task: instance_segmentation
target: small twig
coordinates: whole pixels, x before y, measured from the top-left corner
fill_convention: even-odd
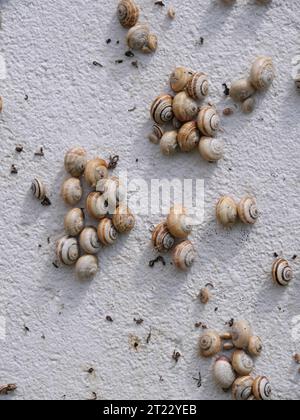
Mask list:
[[[103,68],[103,65],[100,63],[96,61],[93,61],[93,65],[96,66],[101,67],[99,68]]]
[[[22,145],[17,145],[15,149],[15,150],[17,153],[21,153],[23,150],[24,149]]]
[[[155,1],[155,3],[154,4],[162,7],[166,7],[165,6],[164,2],[160,0],[161,1]]]
[[[15,384],[5,384],[7,385],[3,385],[1,386],[0,384],[0,395],[6,395],[11,392],[15,391],[17,389],[17,385]]]
[[[152,331],[150,327],[150,330],[146,340],[146,343],[149,344],[152,336]]]
[[[134,321],[137,325],[141,325],[144,321],[144,320],[140,318],[141,319],[138,319],[134,318]]]
[[[42,201],[41,204],[43,206],[50,206],[51,204],[51,203],[50,199],[46,196],[45,197]]]
[[[132,107],[134,108],[128,109],[128,112],[133,112],[138,108],[136,106]]]
[[[36,156],[43,157],[44,156],[44,152],[43,147],[40,147],[39,151],[35,152],[34,155]]]
[[[226,83],[223,83],[222,85],[224,89],[224,94],[225,96],[229,96],[230,92],[230,89],[228,87]]]
[[[198,377],[199,378],[193,377],[193,380],[197,381],[197,386],[199,389],[202,385],[202,379],[201,372],[199,372]]]
[[[153,268],[154,267],[156,263],[161,262],[163,265],[164,267],[166,264],[164,257],[160,256],[159,256],[155,259],[150,261],[149,263],[149,267]]]
[[[14,164],[12,164],[11,167],[10,173],[13,174],[18,174],[18,170]]]
[[[110,156],[108,166],[109,169],[115,169],[117,167],[119,160],[119,155],[114,155],[116,156]]]

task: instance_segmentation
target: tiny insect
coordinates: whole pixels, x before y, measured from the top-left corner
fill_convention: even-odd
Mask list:
[[[172,357],[173,361],[174,359],[177,364],[179,360],[181,356],[181,355],[178,351],[174,350]]]

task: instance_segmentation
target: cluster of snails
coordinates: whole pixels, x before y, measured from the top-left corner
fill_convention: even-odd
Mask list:
[[[269,381],[265,376],[251,377],[254,369],[254,362],[252,358],[260,356],[263,349],[262,341],[259,337],[254,335],[251,326],[247,321],[242,320],[233,322],[230,332],[222,334],[212,330],[208,330],[201,336],[199,341],[200,355],[205,358],[217,356],[213,369],[213,373],[216,383],[224,390],[228,390],[232,387],[232,396],[234,400],[270,400],[272,391]],[[232,351],[231,358],[218,354],[223,351]]]
[[[272,268],[272,274],[273,282],[278,285],[284,287],[289,285],[293,278],[293,271],[288,261],[282,258],[278,257],[274,262]]]
[[[259,216],[256,199],[252,196],[246,195],[238,204],[231,196],[224,196],[220,198],[217,204],[216,209],[216,213],[217,219],[223,226],[227,227],[231,227],[237,222],[238,218],[245,224],[255,224]]]
[[[209,92],[209,82],[206,74],[192,71],[184,67],[178,67],[171,73],[170,82],[171,89],[175,92],[174,96],[166,93],[158,96],[152,104],[150,112],[154,125],[148,139],[155,144],[160,144],[160,149],[163,154],[167,156],[174,155],[177,151],[190,152],[198,147],[199,152],[202,158],[210,162],[215,162],[221,159],[224,153],[224,141],[215,137],[219,130],[220,126],[220,118],[216,109],[213,105],[207,104],[199,107],[198,101],[201,101],[206,98]],[[165,129],[166,124],[168,124],[173,127]]]
[[[157,48],[158,42],[157,36],[151,32],[148,24],[144,23],[139,23],[139,18],[140,12],[139,7],[135,4],[134,0],[120,0],[118,4],[117,11],[117,15],[120,23],[124,28],[129,29],[126,39],[129,48],[134,50],[138,50],[144,53],[150,53],[155,52]]]
[[[229,93],[230,97],[236,102],[241,103],[241,108],[244,113],[250,113],[254,110],[256,102],[255,99],[255,93],[259,91],[264,91],[270,87],[275,77],[275,72],[272,60],[270,57],[262,56],[257,57],[252,66],[250,72],[250,76],[247,78],[240,79],[232,83]]]
[[[61,195],[66,204],[74,206],[82,199],[83,191],[80,177],[83,176],[87,184],[93,191],[88,194],[86,201],[86,209],[89,215],[98,222],[97,228],[93,226],[85,226],[85,217],[83,209],[77,207],[68,211],[64,218],[65,236],[58,240],[56,251],[59,262],[66,265],[76,264],[76,272],[79,278],[89,278],[94,276],[98,269],[98,260],[95,255],[100,251],[101,245],[111,245],[117,240],[118,234],[131,231],[135,224],[135,218],[131,211],[124,203],[126,192],[118,177],[109,177],[109,165],[105,160],[98,158],[87,160],[87,152],[82,148],[78,147],[68,151],[65,156],[65,169],[72,176],[62,184]],[[79,256],[81,247],[83,255]]]
[[[172,250],[173,254],[173,261],[176,267],[181,270],[186,270],[191,267],[195,259],[196,254],[195,249],[191,241],[188,240],[188,236],[192,231],[192,223],[187,211],[183,206],[176,204],[170,210],[167,220],[154,227],[152,233],[152,242],[155,249],[159,252],[167,252]]]

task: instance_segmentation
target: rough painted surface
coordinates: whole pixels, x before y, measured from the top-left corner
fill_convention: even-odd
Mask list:
[[[11,0],[1,0],[1,51],[7,63],[7,79],[0,82],[5,108],[0,118],[1,167],[0,315],[6,318],[6,340],[0,340],[0,383],[17,382],[18,390],[8,398],[23,399],[91,398],[93,391],[102,399],[141,399],[145,398],[204,399],[231,398],[216,387],[211,376],[212,360],[204,361],[197,357],[197,344],[200,331],[194,327],[195,322],[202,321],[212,328],[223,329],[225,322],[232,318],[247,318],[264,341],[265,353],[256,363],[256,372],[270,377],[276,399],[300,398],[298,369],[292,360],[293,351],[300,350],[300,322],[292,324],[300,314],[299,257],[293,263],[297,279],[285,290],[273,287],[269,273],[274,251],[289,258],[300,252],[299,218],[300,204],[299,196],[300,178],[299,114],[300,98],[290,79],[290,60],[299,48],[299,0],[273,0],[271,7],[259,6],[252,1],[240,0],[232,7],[224,7],[217,1],[208,0],[172,1],[178,14],[175,22],[166,18],[166,10],[153,5],[154,1],[139,1],[143,8],[142,17],[149,21],[159,36],[160,48],[154,56],[137,56],[140,66],[137,70],[125,56],[125,33],[115,18],[115,1],[73,0],[71,6],[58,0],[16,2]],[[113,248],[102,250],[100,257],[101,270],[94,281],[82,284],[75,280],[72,269],[57,269],[52,265],[55,240],[61,235],[63,216],[66,210],[57,193],[65,176],[62,164],[63,154],[70,146],[77,144],[85,146],[92,156],[98,153],[106,157],[113,153],[121,156],[119,169],[130,169],[131,177],[205,178],[205,221],[193,237],[199,256],[190,274],[178,273],[172,266],[149,268],[147,263],[155,255],[149,243],[148,227],[160,218],[138,217],[137,229]],[[227,157],[216,166],[202,162],[197,153],[168,159],[161,156],[159,149],[145,139],[151,125],[148,116],[149,105],[154,96],[165,89],[169,73],[175,65],[182,64],[207,72],[211,79],[212,99],[218,102],[222,97],[222,84],[244,75],[257,54],[273,55],[278,76],[271,90],[260,98],[256,111],[250,117],[238,113],[223,121]],[[219,195],[229,193],[239,198],[246,193],[255,193],[262,212],[258,223],[253,229],[239,225],[229,232],[215,225],[214,206]],[[29,186],[33,176],[41,176],[51,189],[52,207],[44,208],[30,196]],[[209,280],[215,284],[214,299],[204,308],[196,299],[199,288]],[[45,158],[32,157],[40,145],[45,147]],[[177,364],[171,359],[174,348],[183,355]],[[204,381],[200,389],[194,378],[200,370]],[[18,155],[13,151],[18,143],[24,144],[24,152]],[[9,175],[13,162],[19,170],[18,175]],[[141,317],[145,322],[138,327],[132,319]],[[104,68],[92,66],[94,60],[101,62]],[[105,321],[108,314],[114,319],[113,323]],[[145,343],[151,327],[151,342]],[[204,37],[204,46],[197,43],[200,37]],[[114,64],[120,58],[125,59],[123,64]],[[94,373],[86,373],[92,366]]]

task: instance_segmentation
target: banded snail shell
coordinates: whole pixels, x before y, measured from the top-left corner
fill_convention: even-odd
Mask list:
[[[77,276],[81,279],[88,279],[92,277],[97,273],[98,267],[98,262],[97,258],[93,255],[82,255],[77,261],[75,269]]]
[[[31,188],[31,190],[35,198],[36,198],[41,201],[46,197],[47,190],[44,184],[40,179],[36,178],[32,181]]]
[[[176,92],[180,92],[184,90],[187,85],[193,74],[194,73],[190,70],[184,67],[178,67],[176,68],[175,68],[170,77],[170,85],[172,90]]]
[[[81,200],[83,192],[80,180],[78,178],[72,177],[65,181],[62,186],[61,194],[65,202],[70,205],[74,205],[78,203]]]
[[[247,321],[241,320],[242,321],[237,321],[233,323],[232,330],[232,341],[236,348],[239,349],[244,349],[248,348],[250,338],[253,334],[252,335],[252,330],[250,325]]]
[[[221,356],[215,362],[213,371],[215,380],[218,385],[223,389],[226,390],[230,388],[234,382],[236,378],[236,376],[233,369],[229,359],[225,356]]]
[[[201,108],[197,119],[198,128],[203,135],[208,137],[212,137],[216,134],[219,129],[220,125],[220,118],[215,107],[211,106],[208,105]]]
[[[152,234],[152,242],[154,247],[158,252],[162,252],[171,250],[173,247],[175,243],[175,239],[174,238],[170,233],[167,228],[167,224],[163,222],[158,225],[154,230]]]
[[[185,152],[189,152],[193,150],[198,144],[200,140],[200,133],[197,127],[197,125],[195,121],[190,121],[192,122],[185,123],[180,129],[178,133],[177,140],[181,151]]]
[[[250,374],[254,368],[254,364],[253,361],[250,356],[249,356],[242,350],[237,350],[233,353],[232,360],[232,365],[237,374],[241,376],[246,376]]]
[[[116,229],[119,233],[126,233],[130,231],[134,228],[135,224],[135,218],[129,207],[123,204],[120,204],[112,218],[112,221]]]
[[[99,158],[95,158],[87,162],[86,167],[84,172],[84,176],[86,181],[89,186],[94,188],[99,180],[103,179],[108,177],[108,171],[107,166],[108,168],[107,162],[104,160]]]
[[[242,199],[238,205],[238,215],[241,221],[246,224],[255,224],[259,216],[256,199],[255,198],[250,196],[247,196]]]
[[[230,96],[234,101],[239,102],[243,102],[250,97],[255,93],[255,90],[250,81],[251,80],[245,79],[241,79],[232,83],[230,90]]]
[[[253,86],[258,90],[264,90],[270,87],[275,77],[275,73],[273,63],[271,57],[259,56],[255,61],[252,66],[250,73],[250,80]]]
[[[193,245],[190,241],[186,240],[175,247],[173,253],[173,261],[176,267],[179,269],[184,271],[190,268],[194,262],[195,258],[195,250]]]
[[[263,348],[263,344],[261,338],[257,336],[253,336],[249,338],[248,350],[249,354],[255,357],[260,356],[262,352]]]
[[[272,269],[272,273],[273,281],[277,284],[281,286],[288,286],[290,282],[293,278],[293,271],[288,261],[282,258],[279,258],[274,261]]]
[[[174,115],[173,112],[172,106],[173,102],[173,97],[169,95],[165,94],[162,94],[155,99],[151,107],[151,111],[150,111],[152,119],[159,125],[161,125],[168,122],[172,120]]]
[[[243,401],[248,400],[251,398],[252,394],[252,388],[254,380],[251,376],[245,376],[243,377],[237,378],[233,384],[232,392],[232,396],[234,400],[239,401]]]
[[[254,380],[252,388],[253,393],[257,401],[258,400],[270,400],[271,398],[272,391],[270,383],[268,379],[264,376],[259,376]]]
[[[64,163],[66,171],[72,175],[74,177],[80,177],[83,173],[85,169],[87,161],[87,155],[85,149],[80,147],[76,147],[71,149],[66,153]]]
[[[107,215],[108,211],[108,204],[106,201],[99,192],[91,192],[88,196],[86,202],[86,208],[89,215],[94,218],[98,220],[102,219]]]
[[[160,141],[160,149],[162,154],[166,156],[174,155],[178,150],[179,147],[178,142],[178,134],[176,130],[165,132]]]
[[[92,226],[84,228],[80,235],[79,240],[80,245],[84,252],[88,254],[95,254],[99,252],[100,248],[100,243],[98,239],[97,232],[97,230],[93,227]]]
[[[107,218],[103,218],[100,222],[97,229],[98,237],[100,241],[103,245],[111,245],[117,240],[118,234],[116,229],[113,224],[111,219]]]
[[[148,137],[151,143],[152,142],[154,144],[159,144],[159,143],[161,139],[164,134],[164,130],[158,124],[154,124],[151,132]]]
[[[187,210],[182,206],[176,203],[170,210],[170,212],[167,218],[167,226],[169,231],[175,238],[182,239],[186,239],[192,231],[192,221],[188,214]]]
[[[57,242],[56,251],[57,256],[60,262],[66,265],[73,265],[78,260],[79,256],[79,249],[77,239],[73,237],[65,236],[62,238]]]
[[[138,21],[139,15],[139,9],[138,7],[133,0],[120,0],[120,1],[117,8],[117,12],[118,18],[120,23],[123,27],[128,28],[135,26]]]
[[[198,112],[198,105],[196,101],[194,99],[190,98],[186,92],[180,92],[174,97],[173,102],[173,111],[175,116],[179,121],[184,122],[188,122],[193,120],[196,116]]]
[[[219,202],[217,204],[216,213],[218,221],[223,225],[227,227],[227,226],[231,226],[236,222],[238,213],[237,210],[237,205],[235,201],[230,197],[229,196],[225,196],[220,198]]]
[[[200,338],[199,344],[200,352],[201,356],[206,358],[215,356],[217,354],[222,350],[222,342],[220,337],[218,333],[212,330],[209,330],[203,334]]]
[[[199,72],[200,73],[195,73],[190,79],[187,85],[187,92],[189,96],[196,100],[201,100],[205,98],[208,95],[209,91],[209,84],[208,79],[206,74]]]
[[[215,162],[219,160],[223,157],[224,153],[224,147],[225,145],[223,140],[219,138],[207,137],[201,137],[199,144],[199,152],[203,159],[209,162]]]
[[[84,227],[84,214],[81,208],[74,208],[69,211],[66,215],[64,219],[64,225],[66,233],[70,236],[76,236],[81,233]]]

